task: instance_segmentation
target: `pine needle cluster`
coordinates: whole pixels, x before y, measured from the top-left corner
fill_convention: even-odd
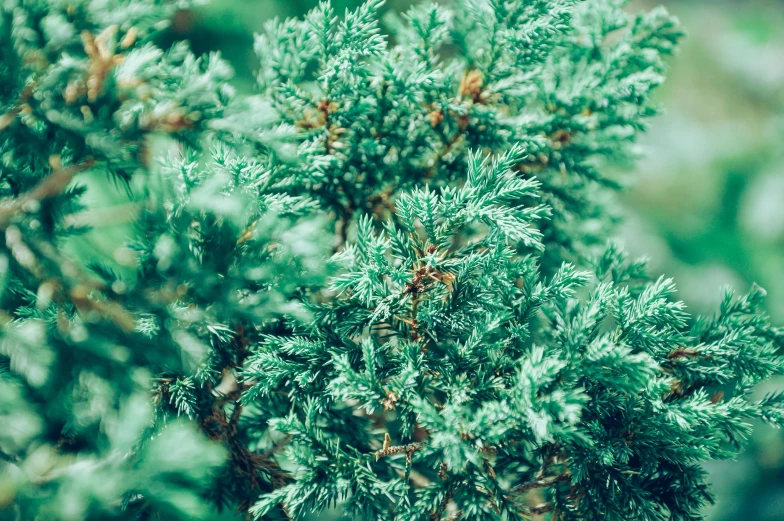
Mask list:
[[[422,5],[381,19],[382,0],[371,0],[339,17],[325,1],[303,19],[271,20],[257,37],[258,93],[240,97],[232,86],[232,69],[219,55],[195,56],[185,41],[162,47],[168,19],[190,2],[158,0],[5,0],[0,6],[0,420],[0,517],[19,520],[214,519],[221,515],[273,520],[340,519],[406,521],[529,520],[695,520],[711,497],[702,463],[736,456],[757,419],[776,425],[784,422],[784,394],[755,395],[755,385],[783,371],[784,332],[770,324],[762,308],[763,290],[755,286],[744,296],[728,290],[715,316],[693,317],[676,297],[674,281],[649,275],[644,260],[630,259],[611,238],[619,215],[614,198],[637,154],[634,141],[657,110],[651,99],[683,34],[676,20],[662,8],[630,15],[623,0],[468,0]],[[107,180],[128,193],[131,217],[122,246],[109,252],[83,246],[107,231],[89,215],[94,202],[82,176]]]

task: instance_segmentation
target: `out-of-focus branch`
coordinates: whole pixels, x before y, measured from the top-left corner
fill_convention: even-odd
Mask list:
[[[0,229],[5,229],[19,212],[25,211],[32,206],[45,200],[58,195],[63,191],[77,173],[90,168],[96,163],[91,157],[79,163],[62,167],[58,156],[52,156],[49,161],[53,169],[52,173],[41,181],[29,191],[19,197],[9,198],[4,201],[0,202]]]

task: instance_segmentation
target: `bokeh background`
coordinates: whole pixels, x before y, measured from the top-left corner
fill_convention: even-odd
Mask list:
[[[656,119],[641,145],[646,155],[638,167],[634,183],[622,196],[629,217],[623,232],[623,241],[633,253],[649,255],[654,271],[677,277],[681,296],[694,312],[711,312],[720,299],[720,287],[729,284],[743,291],[754,281],[769,290],[768,308],[777,323],[784,324],[784,146],[784,19],[784,0],[636,0],[628,8],[637,9],[664,3],[683,23],[689,35],[678,58],[672,62],[670,78],[658,95],[665,114]],[[708,513],[710,521],[784,521],[784,433],[759,425],[749,448],[737,462],[712,463],[710,470],[718,502]],[[239,88],[252,93],[257,62],[252,50],[253,36],[270,18],[301,15],[316,4],[316,0],[215,0],[193,11],[178,14],[173,30],[190,38],[197,51],[219,50],[236,68]],[[387,9],[404,9],[412,0],[388,0]],[[332,0],[337,10],[357,5],[360,0]],[[114,196],[106,194],[103,203],[112,207]],[[115,207],[106,215],[120,215]],[[781,380],[770,385],[781,388],[784,384]]]
[[[743,290],[755,281],[768,290],[767,308],[777,324],[784,324],[784,103],[784,0],[669,0],[664,2],[682,21],[689,35],[678,58],[671,63],[671,76],[660,94],[665,113],[653,125],[644,142],[648,157],[640,164],[638,181],[624,196],[630,215],[623,237],[631,250],[651,256],[655,270],[676,276],[682,297],[694,311],[711,312],[719,298],[718,287],[729,284]],[[784,521],[784,434],[769,427],[759,425],[750,446],[737,462],[722,462],[709,466],[718,502],[709,513],[710,521]],[[784,387],[780,379],[769,387]]]

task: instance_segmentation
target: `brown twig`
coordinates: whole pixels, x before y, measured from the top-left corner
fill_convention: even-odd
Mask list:
[[[4,114],[0,115],[0,131],[2,131],[9,127],[16,119],[17,115],[22,112],[26,112],[32,109],[26,103],[32,95],[33,91],[33,86],[26,86],[21,93],[13,107],[9,111]]]
[[[549,487],[563,482],[567,482],[571,480],[571,477],[568,471],[567,471],[557,476],[536,479],[515,487],[510,490],[511,493],[516,494],[523,494],[535,489]]]
[[[691,358],[698,358],[702,356],[701,354],[690,348],[679,347],[668,354],[667,359],[670,360],[675,360],[686,357]]]
[[[377,462],[381,458],[397,454],[406,454],[409,459],[414,452],[423,449],[425,445],[422,443],[411,443],[406,445],[396,446],[391,446],[391,439],[388,433],[385,433],[384,443],[381,449],[375,452]]]
[[[66,187],[77,173],[88,169],[95,164],[93,159],[89,158],[82,162],[64,167],[60,166],[58,156],[51,156],[50,161],[53,171],[50,175],[41,181],[33,188],[23,195],[0,202],[0,229],[6,229],[11,221],[18,213],[26,210],[45,200],[59,195]]]
[[[431,521],[446,521],[442,517],[447,507],[454,496],[458,483],[454,482],[449,485],[444,496],[444,497],[440,503],[438,509],[431,513]]]

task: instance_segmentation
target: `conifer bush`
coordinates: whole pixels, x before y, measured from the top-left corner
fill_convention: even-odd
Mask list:
[[[650,99],[683,32],[665,9],[629,15],[624,0],[467,0],[421,5],[379,21],[382,0],[373,0],[340,16],[324,1],[301,20],[272,20],[257,37],[258,92],[238,96],[229,66],[219,55],[195,56],[186,42],[163,45],[167,22],[187,0],[5,0],[0,6],[0,284],[0,514],[5,520],[194,519],[519,520],[694,520],[712,499],[702,462],[735,457],[758,418],[777,426],[784,420],[782,394],[756,396],[754,385],[782,371],[783,330],[770,325],[762,309],[763,289],[737,296],[729,289],[714,317],[695,317],[676,299],[674,281],[649,275],[644,260],[630,259],[611,238],[619,215],[613,199],[636,155],[635,139],[658,110]],[[111,253],[83,245],[109,232],[93,221],[85,176],[113,182],[130,199],[132,222]]]

